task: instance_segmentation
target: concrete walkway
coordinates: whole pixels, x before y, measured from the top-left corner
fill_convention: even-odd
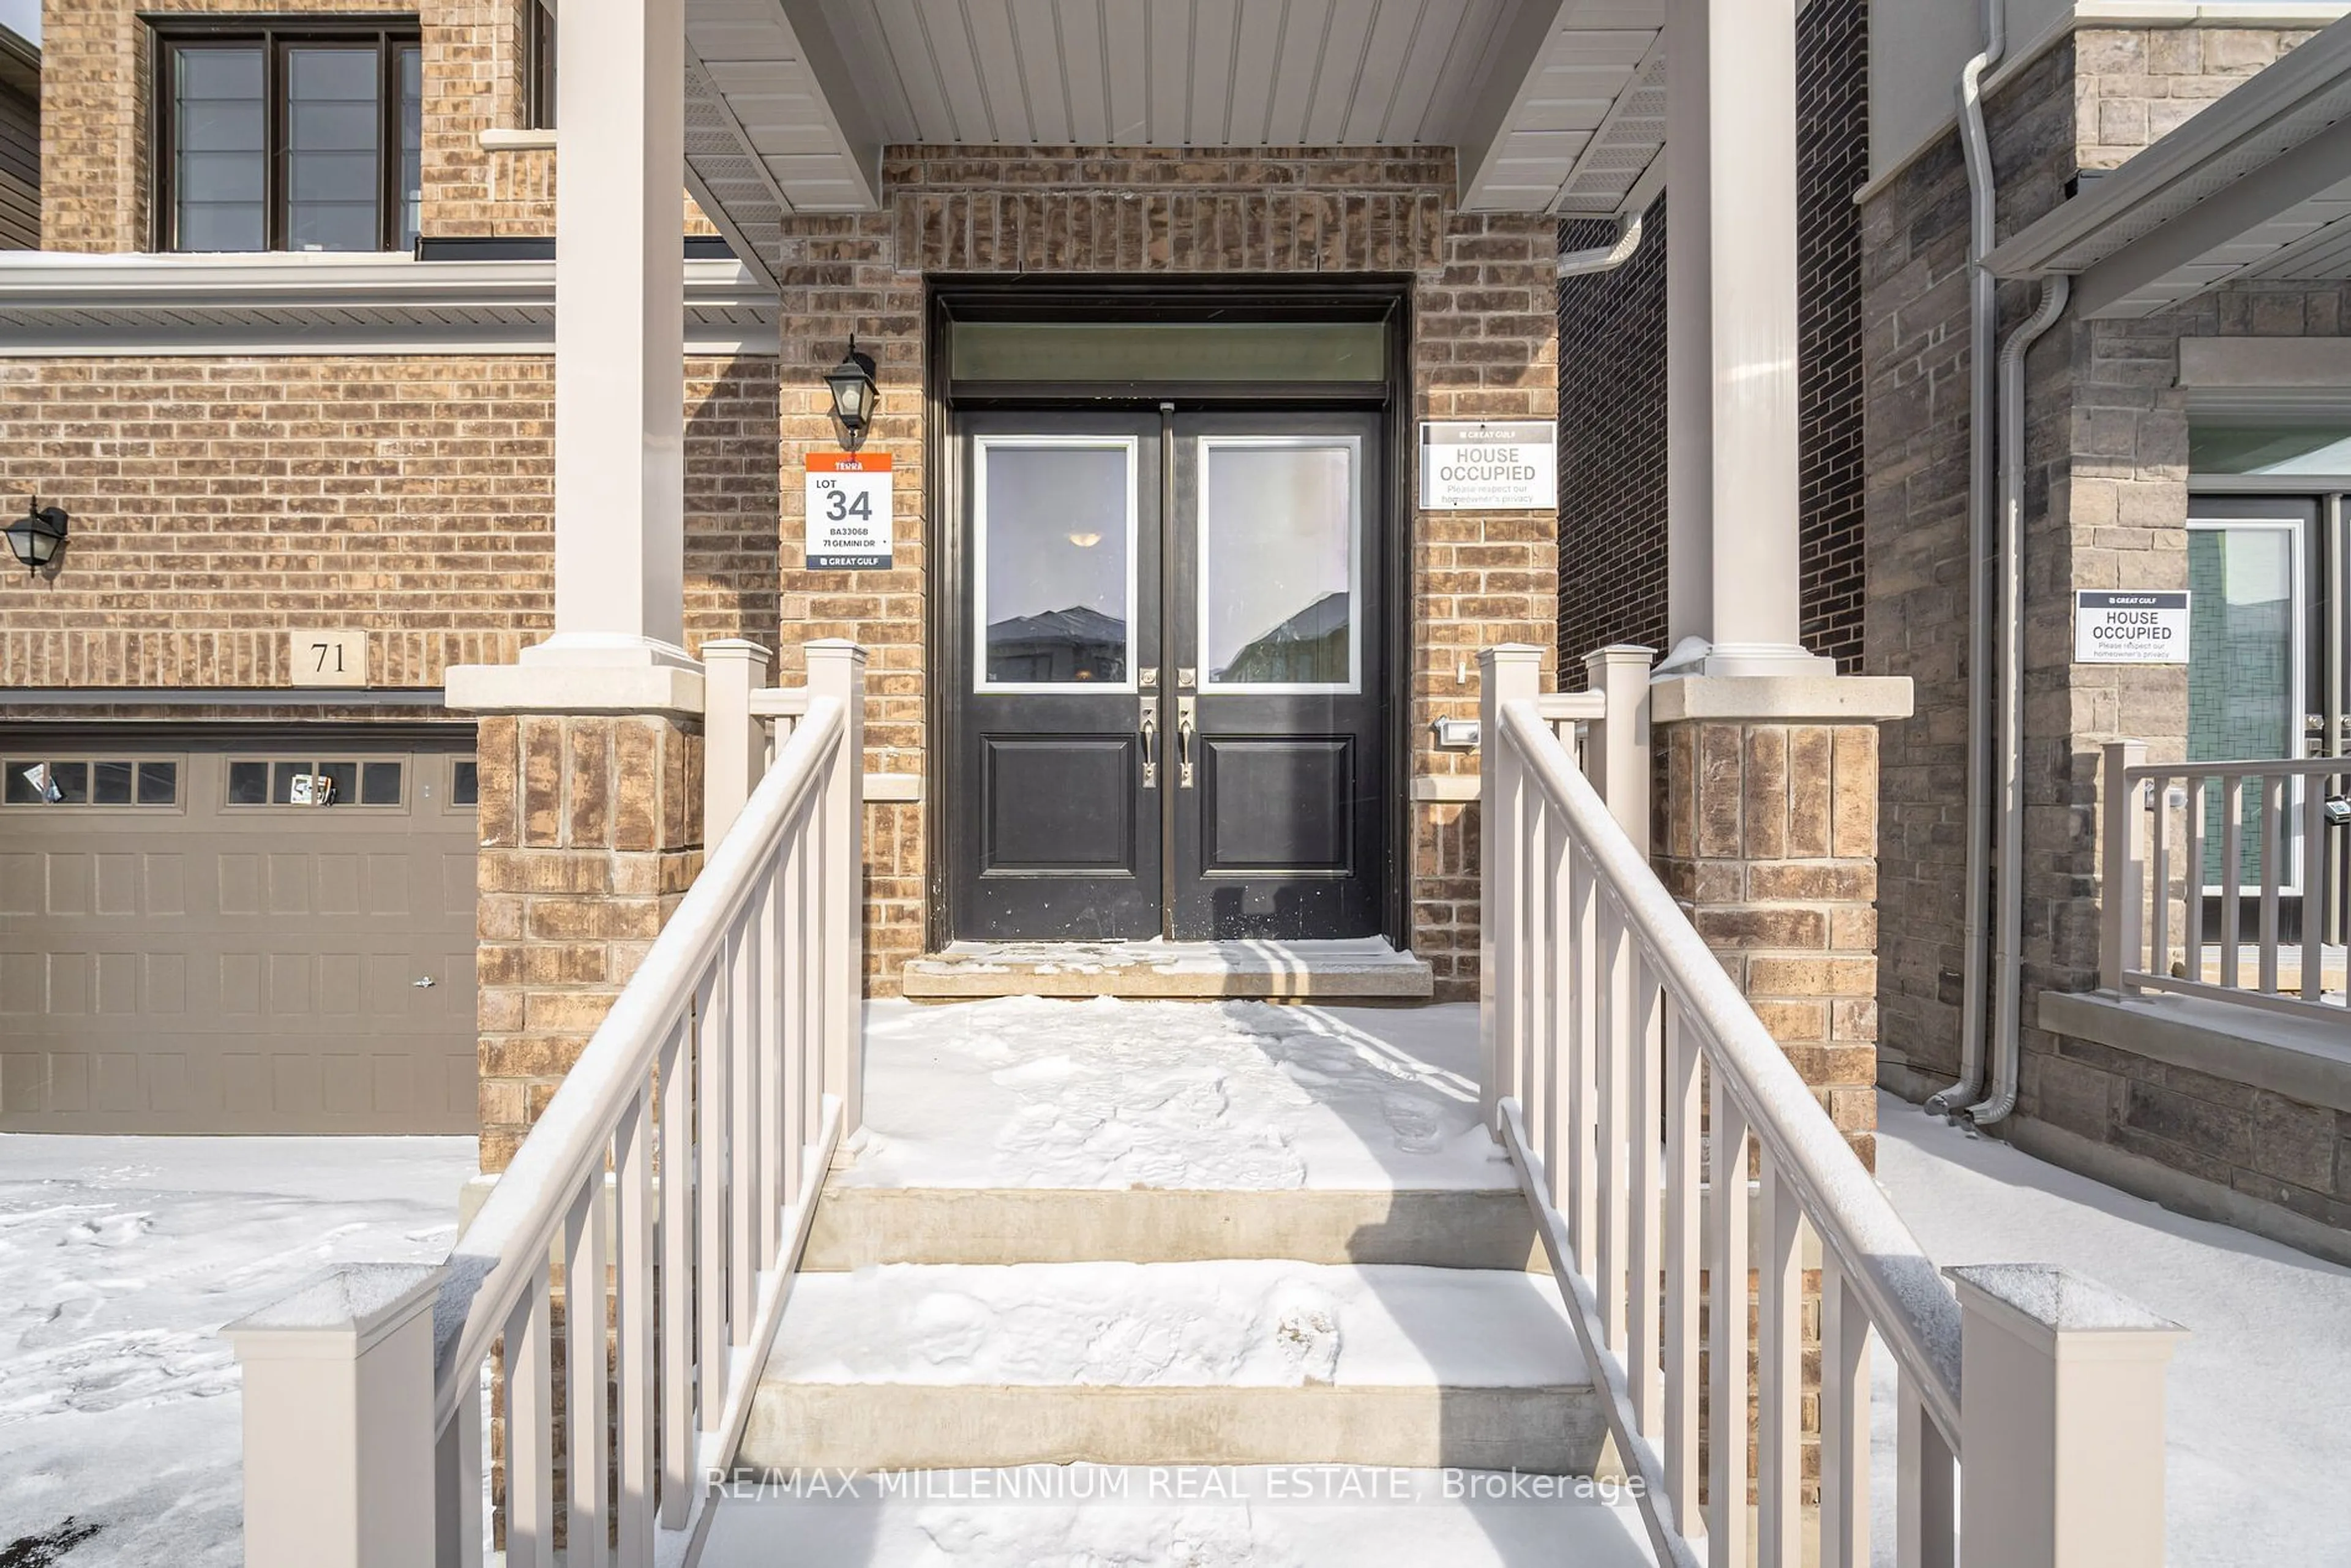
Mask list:
[[[2175,1359],[2168,1387],[2168,1568],[2239,1568],[2249,1563],[2351,1563],[2351,1272],[2255,1236],[2179,1215],[2035,1159],[1990,1137],[1955,1130],[1892,1095],[1880,1095],[1879,1178],[1928,1253],[1942,1266],[1994,1260],[2059,1263],[2123,1292],[2192,1331]]]

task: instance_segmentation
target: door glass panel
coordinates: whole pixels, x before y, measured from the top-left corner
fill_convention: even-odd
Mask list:
[[[2294,756],[2300,701],[2297,690],[2295,560],[2299,532],[2288,525],[2259,524],[2191,528],[2189,539],[2191,599],[2188,758],[2192,761],[2287,758]],[[2249,786],[2242,802],[2240,877],[2246,885],[2260,886],[2262,835],[2260,789]],[[2204,873],[2207,886],[2220,881],[2222,792],[2215,782],[2206,790]],[[2294,842],[2300,818],[2290,799],[2286,823],[2287,858],[2280,878],[2290,884],[2300,860]]]
[[[981,440],[978,444],[977,582],[983,689],[1088,685],[1126,687],[1131,682],[1134,583],[1135,445],[1128,437],[1091,442]]]
[[[1356,619],[1356,447],[1351,440],[1203,439],[1201,449],[1200,646],[1207,685],[1215,688],[1356,690],[1360,676],[1360,641]]]

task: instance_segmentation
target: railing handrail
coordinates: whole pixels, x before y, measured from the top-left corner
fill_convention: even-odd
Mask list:
[[[846,707],[837,696],[815,697],[732,828],[710,857],[452,1252],[435,1309],[434,1430],[455,1417],[510,1311],[540,1273],[589,1162],[603,1162],[617,1121],[643,1082],[675,1019],[690,1005],[716,947],[756,888],[757,877],[794,821],[818,802],[817,786],[848,731]]]
[[[1833,1254],[1954,1455],[1959,1452],[1961,1313],[1956,1297],[1749,1003],[1550,729],[1540,702],[1522,698],[1499,704],[1500,728],[1536,785],[1579,840],[1606,888],[1651,954],[1656,981],[1673,995],[1701,1032],[1707,1062],[1725,1078],[1769,1155],[1792,1180],[1821,1244]]]
[[[2231,776],[2248,777],[2301,777],[2351,772],[2351,758],[2313,758],[2284,759],[2190,760],[2131,764],[2125,768],[2127,780],[2133,784],[2168,779]]]

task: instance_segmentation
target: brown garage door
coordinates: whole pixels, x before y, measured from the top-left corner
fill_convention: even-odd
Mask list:
[[[184,738],[126,744],[84,734],[0,743],[0,1131],[95,1133],[471,1133],[476,1126],[474,952],[475,831],[471,752],[292,727],[266,737],[193,746]],[[304,776],[332,780],[331,804],[297,805]]]

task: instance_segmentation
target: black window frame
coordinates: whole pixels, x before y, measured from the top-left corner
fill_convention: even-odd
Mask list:
[[[524,89],[524,121],[526,130],[552,130],[556,128],[557,14],[548,0],[524,0],[528,16],[523,26]]]
[[[264,245],[259,252],[208,252],[189,254],[295,253],[288,235],[287,50],[309,44],[372,44],[376,49],[379,89],[378,254],[406,251],[401,236],[404,193],[401,188],[399,50],[412,46],[419,50],[421,97],[422,46],[420,21],[413,14],[332,16],[148,14],[141,16],[149,33],[153,207],[152,226],[157,252],[181,254],[175,176],[173,57],[184,47],[259,47],[263,56],[265,128]]]

